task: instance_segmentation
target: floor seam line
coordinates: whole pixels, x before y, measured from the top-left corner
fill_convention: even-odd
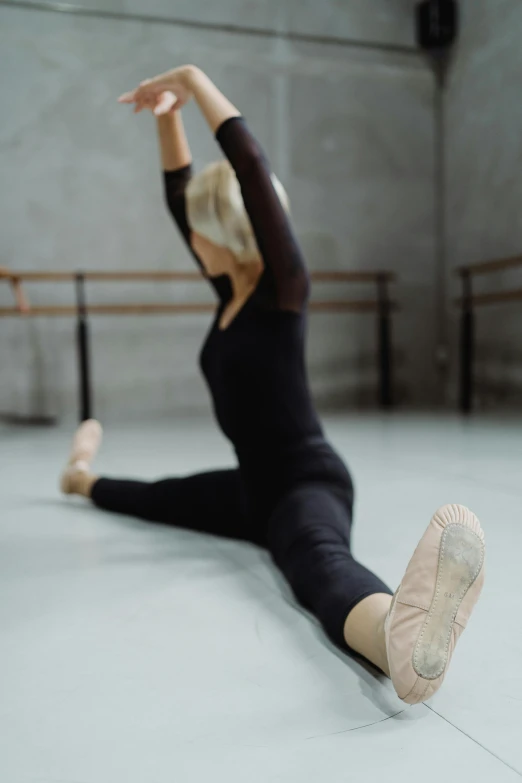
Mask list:
[[[469,739],[474,743],[505,766],[515,772],[520,777],[522,777],[522,772],[507,762],[494,752],[483,745],[477,740],[458,726],[442,715],[429,705],[425,703],[425,705],[429,710]]]

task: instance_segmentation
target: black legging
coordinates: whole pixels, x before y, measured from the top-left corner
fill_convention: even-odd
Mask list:
[[[352,608],[364,598],[375,593],[391,593],[388,587],[371,572],[354,559],[350,550],[350,533],[352,514],[352,498],[350,490],[325,484],[303,484],[288,492],[275,507],[265,531],[255,525],[249,512],[239,470],[222,470],[180,478],[169,478],[155,483],[101,478],[93,486],[92,501],[101,508],[155,522],[229,538],[249,541],[268,548],[274,560],[290,584],[299,602],[316,616],[334,643],[347,649],[343,631],[346,619]]]

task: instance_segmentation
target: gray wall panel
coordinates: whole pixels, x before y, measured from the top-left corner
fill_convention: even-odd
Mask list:
[[[403,277],[402,312],[397,317],[397,342],[402,359],[401,382],[404,400],[423,403],[431,397],[432,328],[415,329],[418,307],[430,308],[430,282],[433,278],[432,187],[432,78],[421,61],[399,55],[355,51],[342,46],[289,43],[266,38],[129,21],[109,20],[0,7],[2,70],[12,75],[0,85],[2,104],[10,107],[0,128],[0,157],[4,174],[0,187],[4,226],[0,242],[0,258],[15,268],[95,269],[192,268],[192,262],[163,207],[155,134],[151,116],[135,116],[115,103],[116,96],[138,80],[175,62],[196,61],[224,88],[244,112],[289,191],[296,227],[312,268],[392,267]],[[95,319],[93,337],[98,413],[102,419],[207,408],[207,393],[197,371],[196,356],[209,322],[205,315],[176,318]],[[74,415],[76,400],[73,326],[71,321],[3,322],[0,359],[5,369],[0,387],[0,408]],[[310,321],[310,353],[314,391],[324,401],[367,401],[375,379],[374,328],[367,316],[315,316]],[[91,302],[211,298],[202,286],[136,285],[88,289]],[[185,114],[197,166],[216,157],[216,146],[193,106]],[[68,287],[37,285],[28,289],[35,303],[72,301]],[[0,290],[1,302],[9,300],[7,290]],[[351,296],[367,291],[346,289]]]
[[[522,199],[522,179],[520,175],[522,156],[522,105],[520,98],[522,7],[516,0],[469,0],[463,3],[463,34],[453,68],[448,92],[446,137],[448,179],[447,206],[449,271],[462,264],[522,254],[522,221],[519,216]],[[477,370],[479,403],[493,405],[522,399],[522,353],[520,338],[522,327],[522,308],[515,304],[479,309],[477,317]],[[499,290],[522,286],[522,270],[498,274],[477,279],[476,292]],[[453,327],[451,390],[453,398],[456,394],[458,363],[458,322],[456,309],[450,305],[450,316]],[[451,276],[451,291],[456,292],[456,281]]]

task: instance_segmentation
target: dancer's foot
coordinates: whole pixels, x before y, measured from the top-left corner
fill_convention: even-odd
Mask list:
[[[91,471],[91,463],[99,448],[102,438],[102,428],[99,422],[93,419],[89,419],[81,424],[74,437],[70,455],[66,468],[62,474],[60,482],[60,489],[65,494],[75,494],[88,495],[96,478]]]
[[[442,684],[457,641],[465,627],[480,594],[484,580],[484,535],[479,522],[475,515],[464,506],[448,505],[436,512],[412,557],[400,586],[395,594],[385,624],[385,635],[390,676],[399,697],[410,704],[421,702],[431,697]]]

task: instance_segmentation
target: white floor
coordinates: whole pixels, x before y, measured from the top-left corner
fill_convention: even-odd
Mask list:
[[[464,422],[452,417],[365,416],[328,418],[327,431],[354,471],[358,493],[354,542],[357,555],[395,587],[417,541],[435,508],[449,501],[470,505],[482,519],[490,549],[485,594],[458,648],[444,688],[429,704],[410,708],[396,699],[389,683],[333,650],[308,616],[299,610],[265,554],[252,547],[112,517],[79,502],[60,499],[55,481],[70,440],[69,431],[4,428],[0,436],[0,783],[323,783],[406,781],[513,781],[522,777],[522,422],[490,419]],[[230,464],[229,448],[207,422],[191,421],[109,429],[97,467],[109,475],[153,477]]]

